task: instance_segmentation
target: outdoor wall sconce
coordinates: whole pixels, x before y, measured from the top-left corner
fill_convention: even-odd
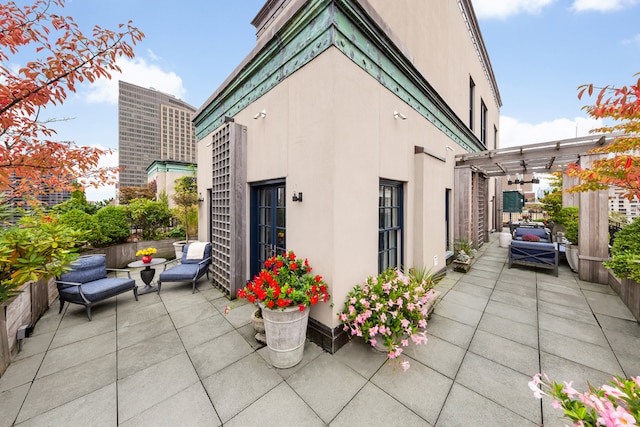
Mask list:
[[[293,202],[302,202],[303,200],[303,194],[302,192],[298,192],[296,195],[294,192],[292,199]]]
[[[393,115],[396,120],[400,118],[400,119],[405,120],[408,118],[403,114],[398,112],[399,111],[394,111]]]
[[[254,115],[253,119],[264,118],[266,117],[266,113],[267,114],[265,109],[263,109],[263,110],[259,112],[255,115]]]
[[[539,178],[534,174],[533,175],[531,180],[529,181],[524,180],[524,176],[523,178],[518,172],[516,175],[515,181],[512,181],[511,176],[507,174],[507,180],[508,185],[512,185],[515,184],[515,185],[531,183],[534,184],[539,184],[540,182]]]
[[[200,192],[197,200],[199,204],[200,203],[204,202],[204,199],[201,193]]]

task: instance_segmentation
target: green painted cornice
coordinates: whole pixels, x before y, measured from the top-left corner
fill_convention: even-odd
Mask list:
[[[256,51],[245,63],[196,114],[193,119],[198,141],[222,124],[225,116],[234,116],[286,78],[330,47],[335,46],[357,65],[428,120],[451,139],[471,152],[482,151],[486,149],[415,67],[403,52],[385,33],[380,26],[362,7],[356,0],[311,0],[303,4],[293,15],[262,48]]]

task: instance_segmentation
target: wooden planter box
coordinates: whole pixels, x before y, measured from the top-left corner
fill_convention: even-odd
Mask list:
[[[18,329],[22,326],[27,325],[35,325],[38,319],[47,311],[49,307],[57,297],[57,290],[54,278],[40,280],[36,282],[28,282],[19,288],[21,293],[0,306],[0,376],[4,373],[12,358],[17,354],[18,344],[16,337]]]
[[[107,268],[126,268],[127,264],[137,259],[135,254],[138,250],[150,247],[156,248],[157,252],[154,257],[170,259],[175,259],[175,250],[172,244],[180,239],[175,238],[170,239],[166,239],[150,241],[142,241],[126,243],[99,248],[96,248],[82,251],[80,255],[101,254],[105,254],[106,258]]]
[[[467,261],[455,260],[453,261],[454,269],[454,271],[465,273],[468,272],[470,268],[472,263],[472,259],[471,259]]]
[[[630,279],[622,279],[615,277],[611,271],[609,272],[609,285],[619,296],[623,302],[629,309],[637,321],[640,322],[640,284]]]

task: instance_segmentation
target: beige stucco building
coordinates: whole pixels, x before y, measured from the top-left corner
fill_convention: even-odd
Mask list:
[[[320,304],[312,309],[310,323],[311,337],[332,352],[344,339],[337,317],[350,288],[389,266],[430,268],[434,272],[445,268],[445,260],[455,238],[463,237],[482,244],[494,219],[488,203],[495,195],[491,181],[469,169],[459,170],[455,168],[455,154],[497,148],[500,96],[470,0],[411,1],[407,0],[268,0],[253,22],[257,29],[257,46],[194,115],[198,144],[198,188],[205,196],[206,209],[201,209],[199,236],[208,236],[214,246],[213,281],[233,294],[260,269],[261,261],[273,251],[292,250],[309,259],[315,271],[327,280],[334,305]]]
[[[154,160],[147,168],[147,182],[151,183],[155,182],[156,192],[156,200],[163,191],[167,195],[169,207],[174,208],[176,204],[173,198],[176,193],[175,188],[175,181],[180,178],[187,176],[194,176],[196,173],[197,165],[193,163],[168,160]]]

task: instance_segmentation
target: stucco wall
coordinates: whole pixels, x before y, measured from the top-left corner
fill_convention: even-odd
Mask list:
[[[457,1],[444,0],[417,1],[413,0],[366,0],[370,4],[394,33],[404,46],[412,58],[414,64],[445,99],[449,105],[464,122],[468,125],[469,109],[469,77],[473,79],[476,86],[475,122],[474,133],[480,137],[480,99],[482,98],[488,109],[487,126],[488,149],[493,149],[494,133],[494,126],[499,129],[499,109],[471,38],[464,21]]]
[[[335,307],[321,304],[313,308],[312,317],[333,328],[338,325],[336,313],[341,309],[347,292],[367,277],[377,272],[378,232],[378,192],[380,178],[404,182],[405,206],[404,229],[404,262],[406,266],[421,266],[441,268],[445,259],[444,189],[453,187],[453,153],[444,147],[451,141],[423,117],[409,109],[404,103],[337,50],[332,48],[327,51],[237,115],[235,121],[247,126],[247,179],[249,183],[286,177],[287,201],[287,247],[308,258],[317,273],[323,275],[329,284]],[[199,143],[198,188],[211,188],[210,148],[204,146],[211,139],[208,135]],[[418,155],[425,166],[420,171],[424,189],[416,197],[414,145],[424,146],[425,150],[447,160],[443,162],[423,154]],[[298,203],[291,201],[291,194],[303,192],[304,202]],[[406,120],[393,118],[394,110],[406,115]],[[256,113],[266,110],[266,117],[253,118]],[[207,222],[204,217],[200,219],[201,234]],[[433,267],[434,256],[438,258],[440,265]],[[421,207],[416,217],[417,205]]]
[[[380,178],[404,182],[404,265],[441,269],[445,262],[445,190],[454,188],[455,155],[465,151],[426,118],[333,45],[236,114],[235,122],[247,126],[247,194],[252,183],[281,178],[286,178],[286,210],[287,248],[310,260],[315,272],[324,276],[329,285],[334,305],[320,304],[313,308],[311,317],[332,328],[338,325],[336,313],[341,310],[346,295],[352,287],[378,271],[378,195]],[[480,97],[488,107],[487,133],[488,143],[493,144],[493,127],[498,122],[498,109],[456,2],[441,0],[430,2],[370,0],[370,7],[375,8],[403,45],[403,49],[464,123],[468,123],[469,105],[469,76],[473,78],[477,87],[476,100],[475,134],[479,135]],[[198,186],[203,190],[211,187],[211,148],[206,146],[211,140],[211,133],[198,142]],[[206,210],[201,210],[199,234],[208,236]],[[292,202],[291,195],[300,192],[305,196],[302,203]],[[424,147],[424,153],[415,154],[414,146]],[[452,208],[450,220],[452,225],[457,219]],[[394,110],[407,119],[394,118]],[[249,272],[249,246],[245,261]],[[250,207],[247,203],[245,215],[249,219]]]

